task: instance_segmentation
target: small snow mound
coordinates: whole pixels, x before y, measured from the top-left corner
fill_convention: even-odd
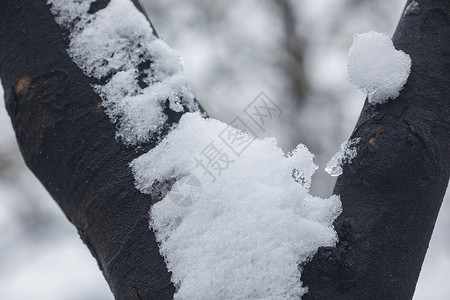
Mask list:
[[[335,195],[327,199],[311,196],[308,191],[312,176],[317,167],[313,162],[313,156],[304,145],[299,145],[287,155],[277,146],[275,139],[255,139],[242,132],[235,136],[238,143],[250,142],[249,146],[239,156],[233,153],[226,144],[221,143],[220,136],[227,130],[227,125],[217,120],[201,118],[198,114],[186,113],[181,119],[177,128],[170,132],[164,140],[152,150],[136,159],[131,163],[138,190],[152,194],[154,181],[174,178],[178,179],[166,197],[152,207],[150,225],[155,234],[177,290],[174,299],[299,299],[308,289],[301,284],[301,269],[299,265],[312,257],[320,246],[334,246],[338,238],[331,224],[341,211],[340,197]],[[220,173],[216,167],[220,164],[224,167]],[[209,172],[214,172],[214,179]]]
[[[410,57],[402,51],[395,49],[391,40],[386,33],[371,32],[354,35],[354,41],[349,51],[348,58],[348,72],[350,81],[358,87],[362,92],[368,96],[368,101],[372,104],[381,104],[391,99],[395,99],[399,94],[407,80],[410,73],[411,63]]]
[[[356,145],[360,142],[360,138],[355,138],[347,141],[341,144],[341,148],[330,160],[327,164],[325,170],[328,173],[332,176],[337,176],[341,175],[343,171],[342,166],[347,163],[351,163],[353,158],[355,158],[357,154]]]

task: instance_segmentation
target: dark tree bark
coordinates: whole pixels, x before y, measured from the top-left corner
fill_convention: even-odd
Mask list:
[[[94,79],[85,76],[68,55],[66,51],[69,45],[67,35],[56,22],[45,0],[26,1],[22,0],[3,0],[0,11],[0,74],[5,92],[6,104],[22,154],[27,165],[39,179],[57,202],[67,217],[76,227],[82,239],[96,259],[116,299],[171,299],[174,291],[164,260],[160,255],[154,235],[148,224],[148,213],[152,200],[148,195],[143,194],[134,187],[134,179],[128,163],[155,144],[149,143],[138,149],[126,146],[115,138],[116,129],[102,107],[100,98],[90,86]],[[182,117],[167,111],[171,123]]]
[[[450,141],[450,0],[415,0],[420,6],[414,11],[403,15],[393,37],[395,47],[409,54],[412,60],[411,74],[399,97],[384,104],[373,106],[366,101],[351,138],[362,137],[357,156],[337,180],[334,193],[341,196],[343,211],[334,224],[339,236],[339,242],[336,248],[321,248],[310,263],[305,266],[302,277],[310,292],[303,299],[412,299],[419,274],[449,179],[450,163],[449,145]]]
[[[117,299],[171,299],[175,291],[163,259],[159,253],[153,232],[148,227],[148,212],[153,199],[135,189],[128,162],[156,145],[149,143],[139,148],[127,147],[115,139],[115,126],[104,112],[99,98],[90,85],[95,80],[84,75],[67,54],[68,42],[67,34],[56,23],[45,0],[3,0],[0,12],[0,76],[4,87],[7,110],[11,117],[21,151],[26,163],[55,199],[91,251]],[[413,66],[409,80],[399,98],[379,106],[365,105],[352,137],[362,137],[358,156],[338,180],[335,192],[341,196],[345,210],[335,223],[340,239],[336,248],[322,248],[305,268],[303,279],[311,291],[305,298],[316,299],[406,299],[411,298],[439,208],[448,182],[450,162],[448,150],[450,123],[448,116],[450,55],[449,13],[450,3],[445,0],[416,0],[420,6],[421,12],[403,17],[394,38],[396,47],[411,55]],[[167,109],[169,124],[178,121],[181,116]]]

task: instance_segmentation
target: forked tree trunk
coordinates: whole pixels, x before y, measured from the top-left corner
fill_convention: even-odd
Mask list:
[[[395,46],[409,54],[413,63],[411,75],[399,98],[382,105],[372,106],[366,103],[352,137],[362,137],[358,155],[339,178],[334,192],[341,195],[344,211],[335,223],[340,239],[336,248],[322,248],[304,269],[303,278],[310,291],[304,299],[410,299],[412,295],[449,177],[450,159],[448,150],[450,125],[449,116],[450,86],[450,2],[446,0],[418,0],[420,12],[403,16],[394,37]],[[6,103],[25,162],[52,195],[69,219],[77,228],[82,239],[90,249],[117,299],[171,299],[175,290],[163,259],[159,253],[153,232],[148,227],[148,211],[153,199],[135,189],[128,162],[156,145],[149,143],[138,149],[124,145],[115,139],[115,128],[101,106],[101,100],[91,87],[92,79],[83,74],[67,54],[68,42],[67,34],[56,23],[45,0],[2,0],[0,12],[0,74],[5,91]],[[176,122],[181,116],[168,111],[170,122]]]
[[[384,104],[373,106],[366,102],[351,137],[362,137],[357,156],[350,165],[344,167],[343,175],[338,178],[334,192],[342,197],[343,211],[334,224],[339,236],[339,244],[333,248],[321,248],[311,261],[305,267],[302,277],[310,292],[303,299],[412,299],[419,274],[449,179],[450,163],[449,143],[450,139],[450,0],[416,0],[418,6],[408,14],[404,13],[393,37],[394,46],[410,55],[412,62],[411,74],[399,97]]]

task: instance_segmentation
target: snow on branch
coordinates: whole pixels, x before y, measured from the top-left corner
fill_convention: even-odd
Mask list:
[[[411,67],[411,58],[401,50],[396,50],[390,38],[387,34],[372,31],[367,33],[359,34],[354,34],[354,41],[349,51],[348,58],[348,72],[350,81],[356,85],[362,92],[368,96],[369,103],[374,104],[379,104],[384,103],[390,99],[394,99],[398,97],[409,76]]]
[[[298,298],[308,290],[300,284],[301,270],[297,267],[313,256],[320,246],[333,246],[337,240],[332,223],[341,211],[339,196],[323,199],[309,195],[310,180],[316,168],[312,155],[303,144],[286,156],[276,145],[275,139],[256,139],[236,129],[233,134],[240,140],[250,141],[251,145],[242,154],[230,161],[227,152],[213,145],[217,136],[231,128],[214,119],[205,120],[198,114],[186,113],[163,140],[160,134],[167,120],[165,109],[183,113],[199,110],[185,76],[180,56],[154,35],[145,17],[127,0],[113,0],[104,8],[92,13],[92,1],[48,0],[58,24],[69,31],[70,46],[67,52],[84,73],[98,81],[92,86],[102,98],[107,115],[117,124],[117,136],[126,144],[135,145],[155,138],[160,141],[157,146],[131,163],[137,187],[141,192],[156,195],[155,186],[162,182],[175,182],[167,195],[152,207],[150,224],[153,229],[177,290],[175,299],[237,299],[248,298],[283,299]],[[210,181],[205,166],[212,166],[212,156],[224,163],[235,162],[221,171],[218,178]],[[199,158],[203,154],[210,161],[201,162]],[[189,202],[180,203],[180,199],[191,198]]]
[[[152,186],[157,181],[174,178],[178,179],[171,191],[151,208],[151,227],[155,230],[160,249],[172,274],[172,280],[178,289],[174,299],[297,299],[308,290],[300,282],[301,271],[298,266],[307,261],[322,246],[333,246],[337,240],[332,224],[341,211],[340,197],[334,195],[327,199],[311,196],[308,191],[312,176],[317,167],[313,162],[313,156],[304,145],[299,145],[286,156],[273,138],[256,139],[215,119],[203,119],[200,115],[187,113],[183,116],[178,126],[155,148],[133,161],[132,166],[138,188],[143,192],[152,193]],[[238,157],[219,140],[219,135],[224,132],[231,132],[237,141],[250,141],[248,148]],[[220,176],[211,177],[206,168],[208,164],[212,168],[223,167]]]
[[[89,12],[93,1],[57,0],[49,0],[48,4],[52,4],[51,10],[59,24],[70,31],[70,46],[67,51],[77,65],[83,70],[85,74],[98,80],[94,87],[101,97],[107,113],[113,122],[117,123],[117,135],[125,144],[138,144],[159,136],[167,120],[164,110],[166,107],[175,112],[194,111],[198,110],[198,106],[194,100],[194,96],[187,82],[180,56],[164,42],[155,36],[148,21],[142,13],[138,11],[131,1],[125,0],[113,0],[104,8],[94,13]]]

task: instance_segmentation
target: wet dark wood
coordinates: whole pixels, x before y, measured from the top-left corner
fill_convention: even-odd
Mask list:
[[[417,0],[420,9],[402,17],[393,38],[395,47],[409,54],[412,60],[412,69],[409,79],[399,97],[384,104],[373,106],[366,102],[351,138],[361,137],[358,154],[351,164],[344,167],[344,173],[338,179],[333,193],[340,195],[343,205],[343,212],[334,223],[340,240],[336,247],[322,248],[304,268],[302,279],[309,288],[309,293],[303,299],[412,299],[422,264],[449,179],[450,161],[449,143],[450,139],[450,0]]]

